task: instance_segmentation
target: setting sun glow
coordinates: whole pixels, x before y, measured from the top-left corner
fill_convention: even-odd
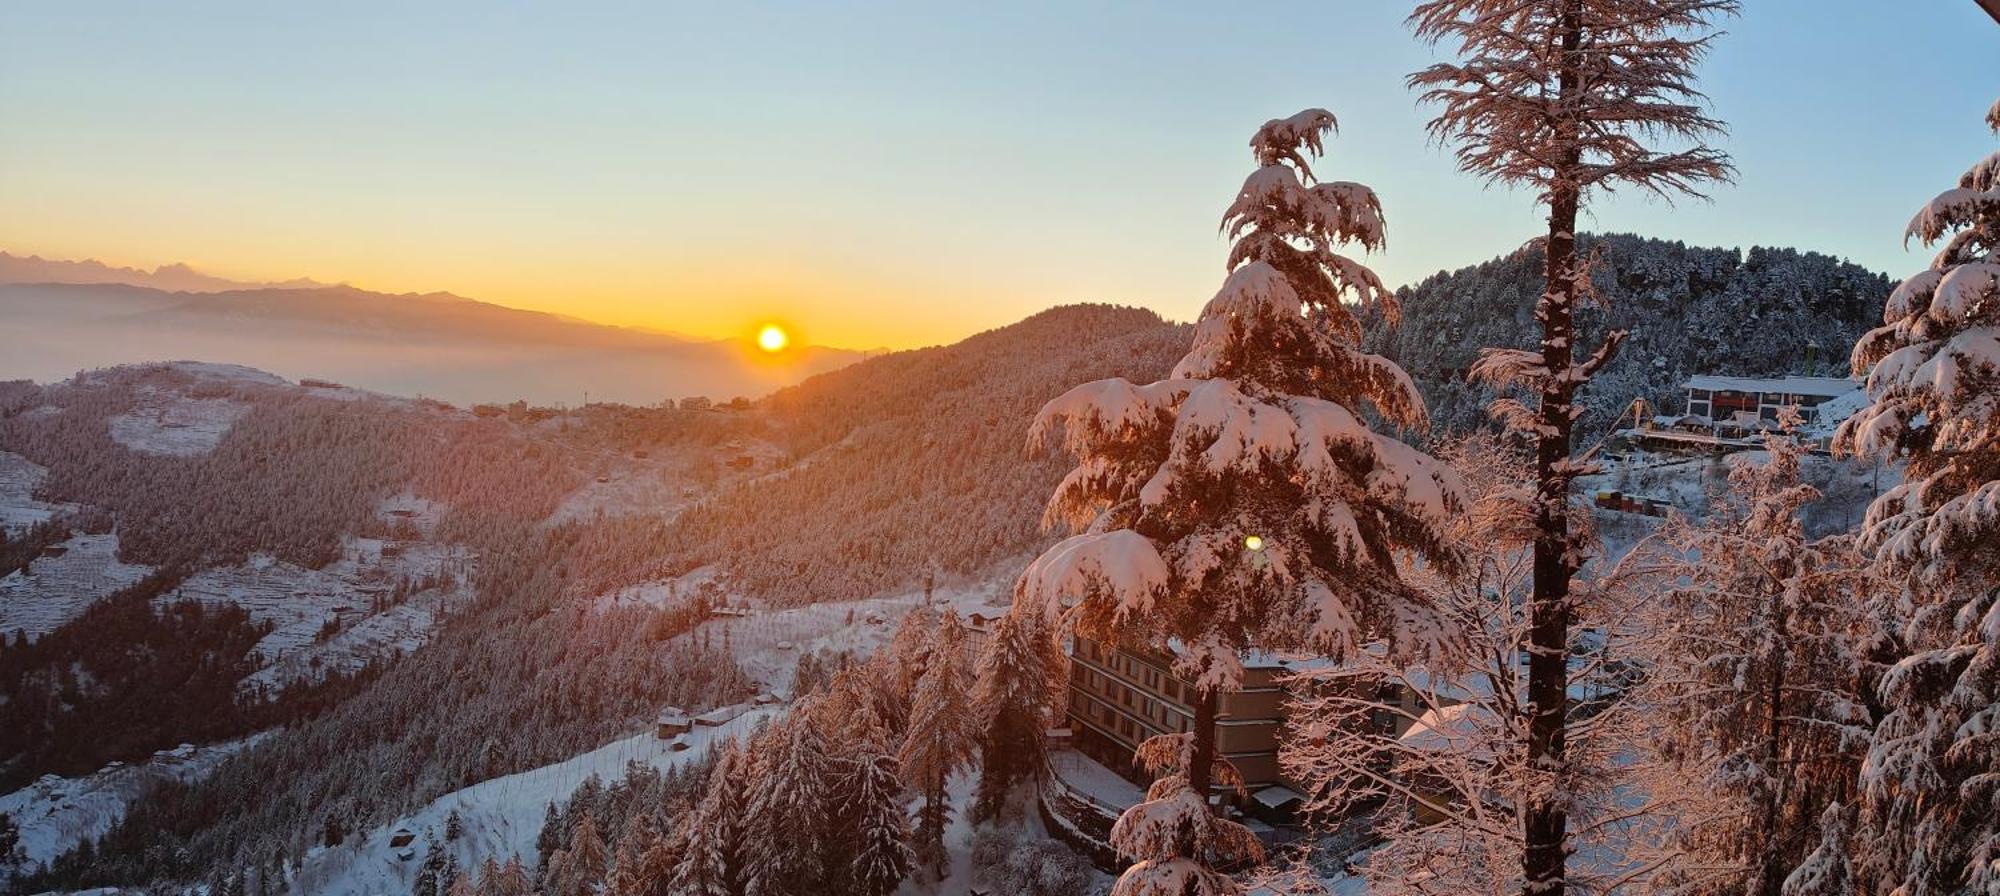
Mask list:
[[[756,339],[758,345],[764,352],[775,353],[785,349],[789,343],[789,337],[785,330],[777,325],[771,324],[763,327],[759,330]]]

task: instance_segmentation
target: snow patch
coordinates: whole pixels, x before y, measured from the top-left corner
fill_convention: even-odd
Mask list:
[[[224,398],[199,399],[152,389],[140,390],[141,406],[128,413],[112,417],[109,422],[110,434],[115,442],[137,453],[181,457],[201,456],[212,451],[237,420],[249,412],[250,405]]]
[[[47,475],[47,469],[17,454],[0,451],[0,534],[11,537],[51,518],[63,508],[56,505],[34,500],[33,493]]]
[[[118,561],[118,536],[113,533],[101,534],[80,534],[52,547],[22,570],[0,579],[0,637],[22,630],[31,639],[39,638],[81,614],[88,606],[142,579],[152,568]]]
[[[244,684],[277,687],[296,681],[320,679],[330,670],[354,672],[375,660],[412,651],[426,642],[437,623],[454,608],[471,599],[472,552],[460,546],[366,538],[348,538],[340,560],[316,571],[260,554],[232,567],[203,570],[155,601],[162,604],[185,599],[211,605],[234,604],[248,611],[253,621],[273,623],[275,629],[258,642],[256,653],[268,664]],[[406,592],[400,602],[395,598],[399,586]]]
[[[516,854],[531,868],[537,860],[535,846],[547,803],[566,801],[592,774],[609,783],[622,777],[628,764],[635,762],[663,771],[704,755],[724,741],[741,737],[781,712],[775,707],[753,709],[720,727],[696,727],[687,736],[690,749],[676,750],[650,732],[616,741],[601,748],[549,766],[486,781],[446,795],[417,811],[331,849],[320,850],[308,857],[293,884],[294,891],[330,895],[411,892],[422,858],[423,835],[431,833],[456,856],[461,868],[475,868],[489,856],[501,862]],[[418,855],[412,860],[398,860],[389,840],[397,829],[406,829],[418,835]],[[455,810],[465,826],[459,839],[444,840],[444,821]]]
[[[206,776],[225,759],[252,744],[263,735],[199,748],[189,745],[157,753],[151,760],[132,764],[115,762],[90,775],[67,779],[48,774],[29,786],[0,797],[0,812],[11,816],[20,827],[21,845],[28,866],[45,864],[86,840],[101,837],[123,817],[128,805],[156,784],[169,780],[187,783]]]

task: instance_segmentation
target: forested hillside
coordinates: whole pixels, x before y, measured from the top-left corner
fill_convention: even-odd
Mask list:
[[[1041,405],[1073,384],[1115,375],[1143,383],[1164,377],[1188,340],[1186,328],[1168,325],[1149,311],[1105,306],[1057,308],[950,346],[878,357],[778,392],[764,401],[772,437],[798,461],[794,468],[760,479],[682,514],[660,537],[671,552],[665,561],[670,572],[720,562],[746,591],[783,604],[854,598],[916,581],[927,571],[967,573],[1034,548],[1045,538],[1040,526],[1042,497],[1064,473],[1062,463],[1025,451],[1028,422]]]
[[[1691,374],[1770,375],[1807,372],[1809,346],[1817,342],[1817,371],[1822,375],[1844,375],[1850,350],[1861,334],[1879,321],[1880,307],[1892,284],[1886,276],[1822,254],[1782,248],[1706,248],[1622,234],[1583,237],[1584,251],[1594,259],[1591,281],[1598,296],[1594,306],[1580,310],[1581,345],[1597,345],[1607,329],[1628,329],[1631,335],[1615,360],[1589,385],[1580,432],[1599,434],[1637,397],[1667,411],[1680,410],[1681,384]],[[1441,272],[1398,292],[1402,307],[1400,327],[1388,327],[1378,317],[1369,324],[1367,346],[1399,362],[1419,384],[1430,407],[1435,431],[1462,431],[1484,422],[1487,387],[1466,381],[1465,372],[1484,347],[1526,347],[1537,329],[1530,313],[1542,285],[1543,253],[1532,245],[1513,254],[1451,272]]]

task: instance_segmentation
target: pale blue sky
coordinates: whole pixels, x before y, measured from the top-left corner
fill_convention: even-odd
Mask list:
[[[0,249],[146,265],[183,260],[223,274],[257,278],[308,276],[397,291],[439,289],[599,319],[726,336],[768,316],[794,321],[812,341],[861,346],[942,342],[1075,300],[1144,304],[1178,320],[1194,317],[1223,274],[1216,218],[1250,165],[1244,140],[1260,121],[1314,104],[1334,109],[1344,127],[1321,173],[1374,185],[1388,210],[1391,247],[1373,262],[1392,285],[1511,250],[1539,229],[1529,197],[1484,187],[1428,141],[1403,76],[1434,58],[1402,25],[1405,3],[1177,4],[216,4],[14,2],[0,10]],[[1589,226],[1722,246],[1783,245],[1826,251],[1901,277],[1926,256],[1901,249],[1900,228],[1913,210],[1996,144],[1979,119],[2000,90],[2000,29],[1969,0],[1904,2],[1749,0],[1701,74],[1741,173],[1707,205],[1617,197],[1597,203]]]

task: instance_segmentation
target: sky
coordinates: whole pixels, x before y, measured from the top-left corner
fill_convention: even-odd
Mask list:
[[[1343,126],[1318,173],[1375,187],[1388,213],[1389,247],[1369,260],[1392,286],[1516,249],[1541,226],[1532,198],[1458,173],[1449,151],[1432,143],[1404,76],[1442,56],[1408,36],[1403,2],[1323,0],[1317,3],[564,3],[6,3],[0,20],[0,250],[146,267],[177,261],[239,280],[323,279],[391,292],[444,290],[499,303],[706,337],[747,336],[767,320],[785,321],[802,341],[862,349],[946,343],[1062,303],[1112,301],[1191,320],[1221,282],[1226,251],[1217,218],[1252,165],[1245,142],[1259,123],[1315,105],[1333,109]],[[1740,176],[1702,203],[1613,195],[1594,202],[1586,226],[1719,246],[1776,245],[1818,250],[1902,277],[1929,255],[1900,241],[1909,214],[1996,144],[1979,119],[2000,91],[2000,28],[1969,0],[1748,0],[1700,73]]]

